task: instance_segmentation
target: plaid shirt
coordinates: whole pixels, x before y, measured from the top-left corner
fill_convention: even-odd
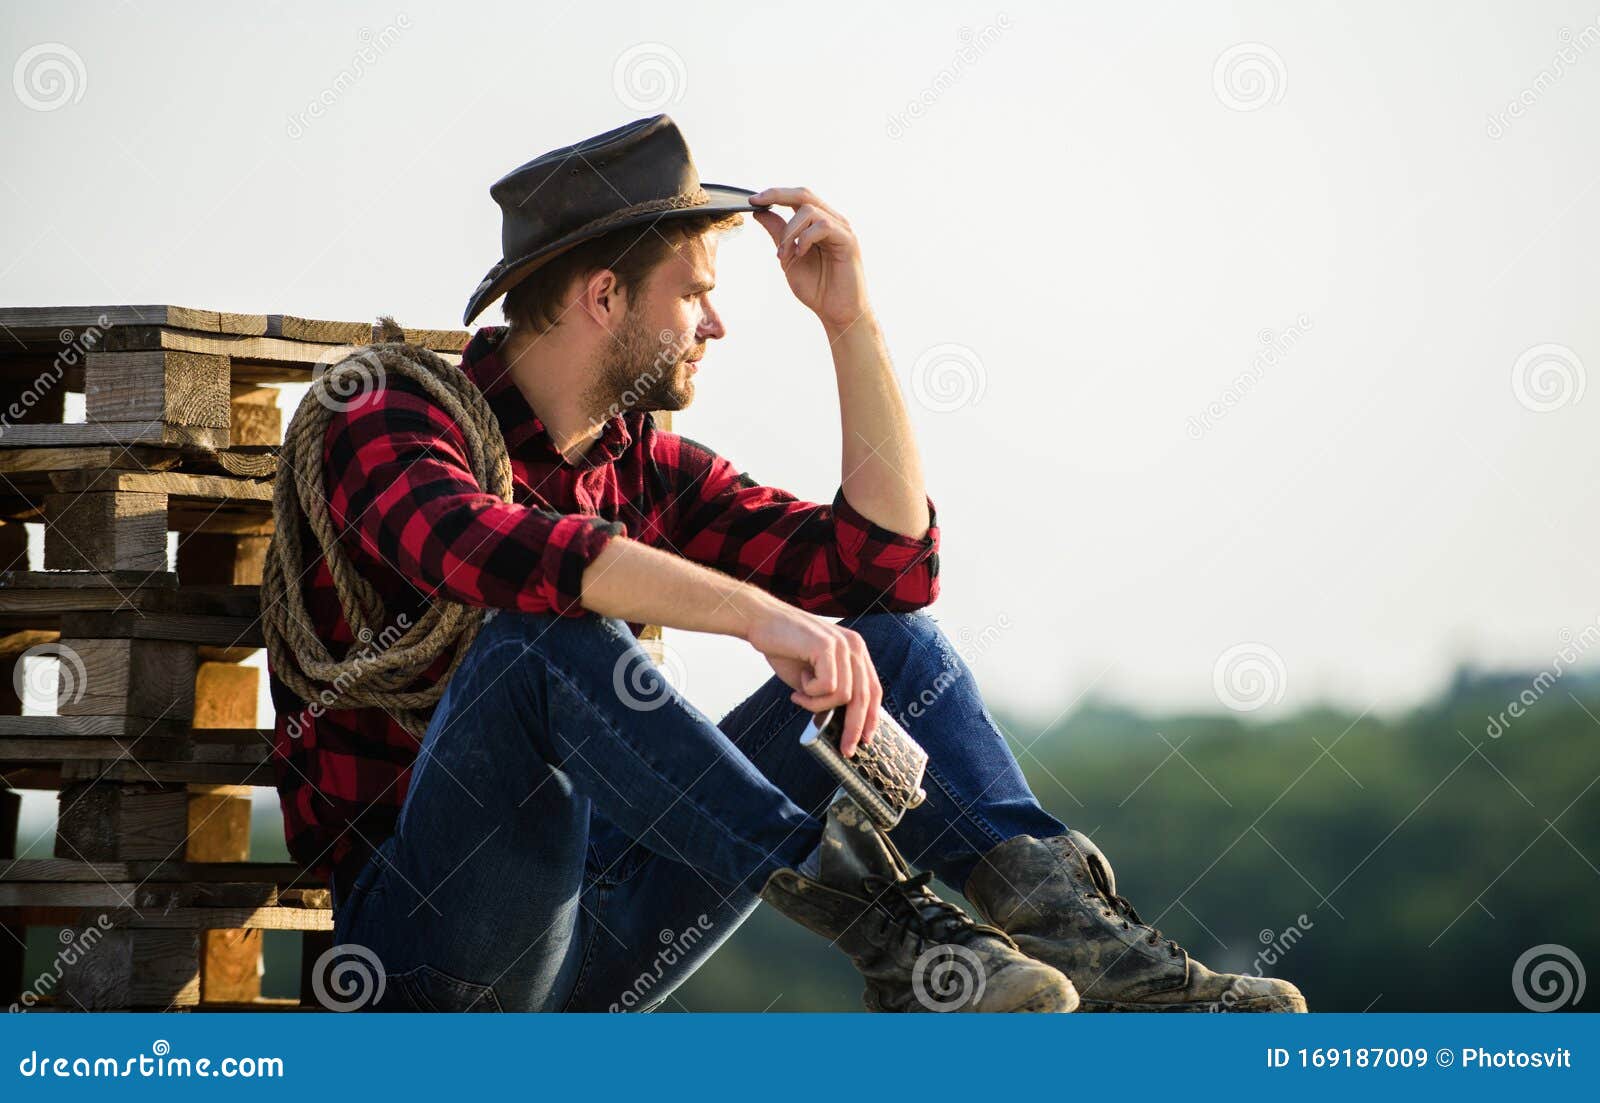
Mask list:
[[[786,491],[759,484],[702,443],[657,428],[647,411],[612,415],[589,452],[574,464],[564,461],[499,358],[505,327],[480,328],[463,353],[462,367],[484,394],[503,431],[513,467],[515,505],[483,492],[472,475],[460,429],[409,380],[395,376],[332,421],[324,445],[325,483],[332,518],[359,573],[377,589],[395,626],[415,624],[434,594],[477,606],[580,616],[581,577],[588,563],[619,533],[730,574],[810,612],[838,617],[869,610],[911,611],[932,603],[938,594],[938,520],[929,499],[930,528],[921,539],[906,538],[865,518],[837,491],[830,506],[800,500]],[[419,743],[382,709],[311,708],[274,675],[270,683],[277,716],[274,760],[289,852],[318,877],[334,871],[347,886],[371,851],[391,835],[403,804]],[[309,613],[320,635],[343,650],[353,639],[320,556],[304,582]],[[449,663],[443,655],[416,685],[434,683]],[[302,547],[316,547],[302,527]]]

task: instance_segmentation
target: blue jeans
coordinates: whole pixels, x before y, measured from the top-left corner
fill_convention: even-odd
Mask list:
[[[773,676],[717,725],[664,679],[622,621],[593,614],[568,618],[503,611],[490,618],[458,667],[425,735],[395,833],[377,848],[348,886],[335,884],[335,940],[381,962],[385,986],[373,1009],[548,1011],[651,1010],[665,1000],[752,912],[769,873],[798,865],[816,848],[835,782],[797,741],[811,715],[788,700],[789,687]],[[908,860],[960,891],[982,853],[1016,835],[1052,836],[1067,829],[1038,804],[982,700],[970,671],[930,615],[868,613],[841,620],[863,636],[884,687],[884,705],[929,752],[925,803],[908,813],[891,835]]]

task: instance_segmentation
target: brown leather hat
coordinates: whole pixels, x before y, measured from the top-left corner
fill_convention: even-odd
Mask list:
[[[686,143],[676,124],[664,114],[638,120],[564,148],[552,150],[510,172],[490,187],[490,194],[502,210],[502,259],[492,267],[470,297],[462,323],[468,326],[483,309],[552,257],[586,240],[626,226],[668,218],[713,213],[750,212],[759,209],[748,202],[752,190],[701,182]]]

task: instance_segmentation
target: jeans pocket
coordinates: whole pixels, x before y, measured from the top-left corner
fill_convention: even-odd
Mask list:
[[[418,1012],[504,1012],[491,984],[483,985],[462,980],[428,965],[422,965],[408,971],[390,976],[388,980],[398,994]]]

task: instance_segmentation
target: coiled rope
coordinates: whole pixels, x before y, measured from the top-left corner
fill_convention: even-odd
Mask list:
[[[323,444],[332,417],[367,401],[395,375],[416,382],[462,430],[471,470],[485,492],[512,501],[512,473],[504,438],[486,399],[466,374],[430,350],[399,342],[371,345],[342,360],[313,381],[285,432],[273,499],[274,534],[265,560],[261,600],[265,641],[274,673],[303,700],[327,708],[382,707],[419,740],[427,727],[424,711],[436,703],[483,623],[485,609],[435,597],[415,624],[392,623],[377,591],[354,569],[330,514],[324,483]],[[300,521],[306,521],[332,577],[334,589],[354,638],[342,655],[334,656],[327,641],[318,636],[304,599],[302,584],[308,572],[300,537]],[[454,652],[447,669],[432,687],[415,691],[407,688],[446,652]]]

